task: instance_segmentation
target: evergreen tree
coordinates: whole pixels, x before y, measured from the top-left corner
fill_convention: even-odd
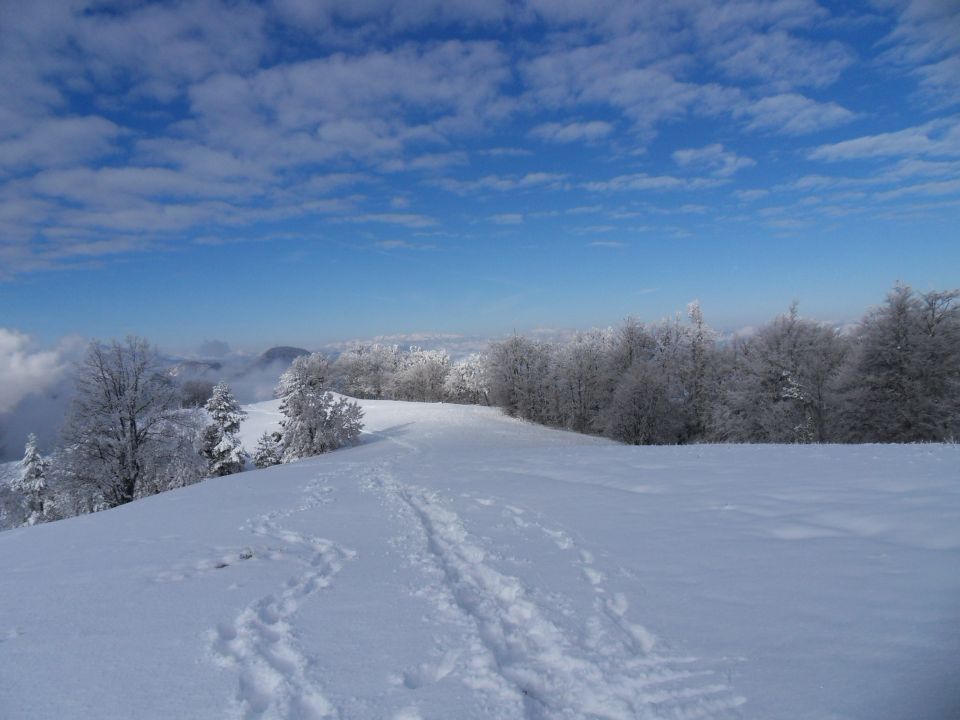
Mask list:
[[[41,455],[37,447],[37,438],[32,432],[28,437],[23,458],[21,462],[21,475],[15,487],[23,494],[25,501],[26,523],[32,525],[45,519],[44,508],[47,488],[46,477],[49,464]]]
[[[283,459],[283,450],[282,437],[279,432],[273,432],[265,431],[259,439],[252,457],[253,464],[256,468],[261,469],[280,464]]]
[[[232,395],[229,386],[224,383],[219,383],[214,387],[212,396],[205,407],[211,419],[211,423],[207,425],[203,432],[203,441],[201,453],[208,462],[210,475],[215,477],[232,474],[242,470],[245,454],[238,436],[240,424],[246,415]]]

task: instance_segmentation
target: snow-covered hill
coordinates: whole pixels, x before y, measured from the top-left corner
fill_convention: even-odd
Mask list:
[[[635,448],[515,422],[487,408],[364,401],[368,433],[360,446],[298,463],[214,480],[91,516],[0,534],[0,718],[440,718],[699,718],[879,719],[956,717],[960,679],[960,452],[956,446],[712,446]],[[278,418],[274,403],[249,406],[247,445]]]

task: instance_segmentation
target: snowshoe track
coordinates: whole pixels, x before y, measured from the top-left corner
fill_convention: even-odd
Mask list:
[[[423,528],[427,554],[442,573],[444,586],[459,610],[475,624],[482,649],[472,649],[474,670],[484,667],[513,690],[518,701],[518,715],[533,720],[550,720],[580,718],[694,720],[698,718],[736,717],[736,708],[745,703],[703,662],[695,658],[669,657],[654,653],[655,638],[645,628],[626,620],[627,600],[622,594],[609,594],[602,585],[606,576],[591,567],[594,558],[583,550],[576,561],[597,594],[593,614],[581,629],[566,627],[552,619],[549,609],[517,578],[495,569],[481,540],[471,535],[458,515],[445,507],[436,493],[397,483],[388,474],[379,484],[384,491],[393,494],[408,506]],[[567,534],[537,525],[561,549],[574,549],[574,542]],[[516,518],[522,514],[516,507],[507,511]]]

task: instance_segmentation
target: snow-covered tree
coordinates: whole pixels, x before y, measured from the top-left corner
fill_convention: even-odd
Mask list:
[[[212,421],[204,428],[201,454],[209,464],[209,475],[214,477],[232,474],[242,470],[245,458],[245,454],[238,434],[241,423],[246,414],[234,398],[228,385],[220,382],[213,389],[213,393],[205,408]]]
[[[692,437],[701,437],[705,433],[710,399],[709,385],[710,375],[710,361],[714,351],[715,334],[706,324],[699,301],[696,300],[688,304],[688,314],[691,324],[688,371],[689,407],[689,432]]]
[[[900,442],[941,441],[950,438],[960,427],[960,291],[932,292],[919,296],[908,286],[898,285],[888,294],[885,304],[867,315],[860,326],[847,381],[845,417],[847,439],[858,441]]]
[[[836,387],[845,352],[845,344],[834,329],[800,317],[794,304],[788,313],[763,326],[755,335],[737,346],[735,367],[723,385],[723,392],[712,423],[718,439],[746,442],[823,442],[834,438],[838,402]]]
[[[660,366],[652,360],[637,359],[621,378],[609,403],[602,409],[596,426],[604,435],[620,441],[637,445],[676,443],[682,422],[671,404],[668,379]]]
[[[278,432],[272,432],[266,431],[260,436],[252,457],[252,462],[256,468],[261,469],[280,464],[283,459],[283,452],[282,435]]]
[[[474,353],[451,365],[450,369],[444,382],[444,396],[447,401],[465,404],[486,404],[488,400],[488,391],[485,372],[486,360],[485,355]]]
[[[394,391],[394,379],[401,362],[402,354],[396,345],[374,344],[370,345],[356,344],[339,356],[332,366],[332,386],[340,391],[353,397],[378,399],[393,397]]]
[[[393,396],[398,399],[426,402],[442,401],[444,384],[450,365],[449,357],[444,350],[426,350],[414,346],[401,356],[400,365],[393,378]]]
[[[570,429],[582,432],[592,429],[604,399],[604,375],[606,360],[613,338],[613,330],[594,330],[589,332],[576,334],[573,339],[558,349],[553,355],[553,380],[555,384],[556,416],[560,424]]]
[[[30,433],[26,442],[24,456],[21,462],[21,473],[14,487],[24,495],[27,519],[26,523],[32,525],[45,520],[44,506],[46,497],[47,486],[46,477],[49,465],[48,461],[43,458],[38,449],[36,434]]]
[[[281,399],[280,411],[286,416],[282,423],[283,463],[333,450],[355,440],[362,429],[362,410],[359,405],[342,397],[336,398],[327,389],[331,369],[329,359],[320,352],[296,358],[290,367],[281,377],[276,393]]]
[[[163,422],[164,426],[159,442],[152,444],[147,450],[147,470],[134,497],[139,498],[194,484],[209,476],[209,461],[203,456],[204,432],[209,416],[200,408],[185,408],[168,413]]]
[[[549,378],[553,349],[549,344],[532,341],[517,334],[505,340],[491,344],[487,358],[486,376],[488,381],[491,403],[502,408],[509,415],[539,422],[549,423],[552,419]]]
[[[156,351],[143,338],[129,337],[123,342],[112,341],[109,346],[93,342],[77,371],[75,398],[63,432],[64,437],[71,449],[70,467],[76,472],[76,477],[94,485],[99,496],[110,507],[128,502],[141,494],[140,484],[151,475],[158,454],[154,451],[169,440],[177,419],[172,413],[179,405],[179,390],[161,370]]]

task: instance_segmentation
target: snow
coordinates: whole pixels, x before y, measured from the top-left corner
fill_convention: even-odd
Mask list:
[[[957,652],[960,648],[960,452],[952,445],[864,446],[707,446],[636,448],[514,421],[489,408],[363,400],[367,432],[359,446],[300,462],[219,478],[90,516],[0,534],[0,718],[386,718],[396,720],[474,718],[777,718],[834,720],[956,717],[960,704]],[[275,400],[250,406],[240,434],[248,450],[280,420]]]

